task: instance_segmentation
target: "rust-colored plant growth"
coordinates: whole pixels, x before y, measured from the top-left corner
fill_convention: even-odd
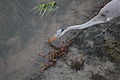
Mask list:
[[[74,35],[72,38],[63,42],[62,43],[59,47],[57,47],[50,42],[48,40],[48,45],[51,49],[48,53],[47,55],[41,54],[39,52],[38,56],[40,56],[49,60],[49,62],[43,66],[42,65],[41,70],[43,70],[43,71],[51,67],[55,66],[56,62],[61,58],[68,53],[68,50],[70,46],[71,46],[74,41],[76,37],[79,33],[80,32],[75,32],[77,33],[73,33]]]

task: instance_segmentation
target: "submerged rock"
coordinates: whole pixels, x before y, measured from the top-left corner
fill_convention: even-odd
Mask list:
[[[75,39],[74,45],[70,47],[68,54],[64,57],[60,59],[54,67],[48,68],[45,72],[41,72],[37,70],[40,65],[42,65],[42,63],[37,64],[35,63],[36,59],[36,54],[41,51],[49,52],[48,47],[43,47],[43,45],[48,37],[49,36],[53,34],[57,29],[65,27],[76,24],[81,24],[95,16],[98,12],[100,10],[99,5],[104,0],[58,0],[58,2],[60,6],[58,10],[53,14],[51,14],[43,19],[39,19],[39,17],[31,12],[30,10],[40,1],[41,3],[41,0],[34,0],[36,3],[33,3],[32,0],[1,0],[0,3],[0,21],[1,19],[0,25],[1,23],[0,32],[0,66],[1,64],[0,71],[0,80],[120,80],[120,24],[116,23],[112,26],[104,33],[102,35],[98,36],[101,32],[102,30],[100,29],[105,29],[110,23],[98,25],[91,27],[80,32],[79,36]],[[38,57],[37,58],[39,62],[45,60]],[[100,6],[104,6],[106,4],[104,4]],[[60,39],[63,40],[64,37]],[[109,1],[111,0],[107,0],[107,2]]]

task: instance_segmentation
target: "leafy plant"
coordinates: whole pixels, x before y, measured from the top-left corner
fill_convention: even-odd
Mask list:
[[[39,4],[31,10],[35,10],[36,13],[41,16],[41,19],[45,14],[47,16],[48,15],[52,12],[53,12],[58,9],[59,6],[58,6],[56,1],[51,1],[51,2]]]

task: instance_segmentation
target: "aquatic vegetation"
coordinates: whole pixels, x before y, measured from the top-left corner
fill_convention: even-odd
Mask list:
[[[38,56],[45,58],[49,60],[49,62],[41,67],[40,69],[43,70],[43,71],[51,67],[55,66],[56,63],[61,58],[64,56],[68,53],[69,48],[75,40],[75,38],[79,35],[79,32],[73,33],[74,36],[73,37],[71,37],[71,39],[68,39],[66,41],[63,42],[63,41],[61,45],[58,46],[53,45],[51,42],[49,42],[49,40],[48,40],[48,45],[51,48],[50,51],[48,52],[48,55],[44,55],[44,54],[39,53]],[[80,65],[78,65],[78,66],[81,66],[81,64],[84,64],[84,63],[80,63]],[[75,69],[77,66],[75,66]],[[76,70],[78,70],[77,68]],[[75,64],[76,65],[76,64]],[[73,66],[74,67],[74,66]],[[80,69],[80,68],[79,68]]]
[[[52,12],[53,12],[58,9],[59,6],[58,5],[56,1],[51,1],[51,2],[39,4],[31,10],[35,10],[35,14],[36,12],[39,16],[40,14],[41,19],[45,14],[47,16],[48,15]]]
[[[91,75],[90,80],[108,80],[104,77],[106,76],[104,76],[97,74],[92,73],[92,77]]]
[[[70,69],[75,69],[76,71],[80,70],[84,68],[84,60],[82,58],[81,61],[75,60],[71,60],[71,65],[68,65],[72,68]]]
[[[105,50],[106,50],[105,53],[105,54],[109,55],[110,59],[111,57],[113,61],[114,59],[119,62],[120,58],[120,53],[119,55],[120,51],[120,41],[119,40],[111,39],[113,38],[108,38],[108,39],[104,41],[106,42],[102,45]]]

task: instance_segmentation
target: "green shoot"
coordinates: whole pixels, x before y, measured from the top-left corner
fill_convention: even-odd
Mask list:
[[[35,10],[35,14],[36,13],[41,16],[41,19],[45,14],[47,16],[48,15],[52,12],[56,11],[57,10],[59,6],[58,6],[56,1],[51,1],[51,2],[39,4],[31,10]]]

